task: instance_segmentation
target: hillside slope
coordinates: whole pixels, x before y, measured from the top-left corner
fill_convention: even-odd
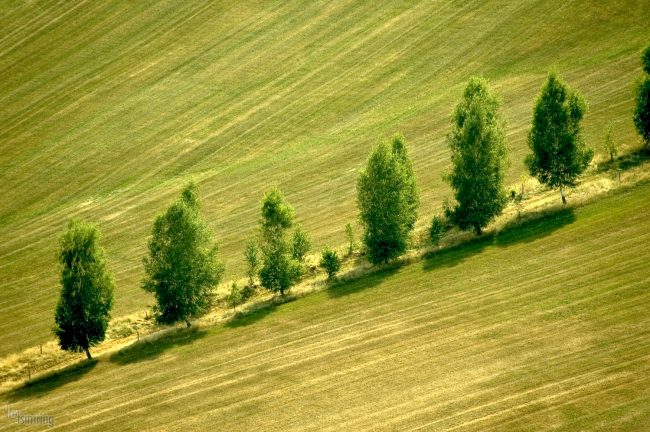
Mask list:
[[[54,416],[60,430],[203,430],[216,427],[221,430],[410,430],[519,431],[540,430],[642,431],[650,425],[650,268],[646,262],[650,251],[650,183],[579,209],[532,222],[499,235],[393,271],[388,271],[244,317],[223,326],[175,333],[151,343],[141,341],[98,361],[34,383],[2,397],[11,408]],[[12,427],[10,419],[1,419],[0,431]]]
[[[647,43],[650,3],[642,1],[577,2],[555,1],[483,2],[434,1],[366,3],[338,0],[330,2],[103,2],[9,1],[0,8],[0,211],[0,355],[47,339],[58,290],[55,256],[58,236],[71,216],[98,221],[117,282],[115,315],[143,308],[150,300],[138,287],[142,274],[141,258],[152,218],[166,206],[190,176],[199,182],[204,201],[204,211],[221,244],[230,277],[241,275],[242,240],[254,233],[260,196],[270,184],[279,184],[297,210],[299,220],[313,236],[316,246],[343,243],[343,226],[356,216],[353,184],[372,143],[399,130],[406,134],[422,194],[423,217],[437,208],[448,191],[440,179],[449,159],[444,140],[453,106],[470,74],[485,74],[503,97],[512,159],[511,180],[520,176],[533,99],[550,67],[557,69],[573,87],[583,91],[590,106],[584,127],[589,143],[599,148],[605,123],[614,121],[616,138],[625,145],[635,141],[630,116],[632,104],[631,84],[639,69],[639,50]]]

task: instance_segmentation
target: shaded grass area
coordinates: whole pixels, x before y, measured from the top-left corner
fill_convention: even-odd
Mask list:
[[[18,400],[25,399],[42,397],[48,393],[65,385],[79,380],[94,369],[98,362],[98,359],[88,359],[75,364],[71,365],[59,370],[47,373],[41,376],[28,381],[24,385],[9,392],[7,396],[9,402],[14,402]]]
[[[190,327],[167,332],[160,336],[151,335],[141,340],[137,341],[126,347],[121,349],[110,356],[110,361],[122,365],[147,361],[154,361],[167,351],[176,347],[191,344],[207,335],[207,331],[203,329],[199,329],[194,327]]]
[[[0,292],[0,337],[0,356],[37,344],[49,337],[58,284],[55,254],[58,237],[70,217],[87,218],[99,224],[117,284],[115,317],[142,309],[152,300],[138,287],[142,276],[141,260],[154,216],[173,200],[183,182],[193,176],[200,186],[204,213],[219,242],[229,278],[243,274],[242,245],[257,226],[260,196],[272,184],[278,184],[296,209],[299,221],[313,237],[314,249],[344,243],[343,226],[356,217],[354,189],[357,172],[374,142],[399,130],[407,137],[422,198],[422,227],[449,192],[440,175],[449,163],[446,142],[450,113],[470,74],[486,75],[503,98],[512,163],[509,181],[514,181],[522,171],[532,103],[548,69],[554,66],[573,88],[583,91],[590,107],[584,127],[588,145],[600,150],[604,125],[615,122],[615,137],[624,146],[637,141],[630,119],[633,102],[630,84],[640,71],[639,52],[647,43],[648,2],[620,1],[561,3],[542,0],[514,2],[450,2],[432,1],[364,3],[346,1],[318,2],[93,2],[77,3],[40,0],[33,2],[9,2],[0,9],[0,126]]]
[[[480,245],[468,245],[469,253],[458,262],[455,249],[446,258],[455,265],[434,265],[425,270],[426,262],[398,267],[275,307],[240,324],[219,326],[195,338],[183,330],[163,341],[164,355],[150,354],[135,344],[131,362],[103,361],[94,370],[35,394],[23,393],[15,408],[55,415],[57,427],[67,430],[207,429],[216,421],[227,430],[462,430],[473,431],[500,430],[644,430],[650,415],[650,316],[646,308],[650,298],[650,271],[646,258],[650,252],[650,186],[646,183],[569,212],[564,211],[511,228],[514,238],[499,244],[499,234]],[[332,295],[336,290],[350,290],[344,295]],[[428,259],[444,261],[444,253]],[[0,429],[11,426],[0,421]]]

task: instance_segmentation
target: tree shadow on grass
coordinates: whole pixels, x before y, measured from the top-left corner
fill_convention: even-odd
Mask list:
[[[395,274],[403,264],[399,262],[387,264],[378,267],[376,270],[369,274],[350,280],[343,279],[334,284],[327,290],[329,297],[336,298],[345,296],[359,292],[380,284],[381,282]]]
[[[506,247],[516,243],[528,243],[547,236],[560,229],[573,223],[576,219],[575,211],[571,208],[563,208],[558,210],[545,211],[529,214],[524,221],[515,220],[505,225],[499,234],[495,238],[495,244],[501,247]]]
[[[518,243],[528,243],[547,236],[560,229],[574,222],[576,218],[573,208],[562,208],[526,214],[525,219],[509,222],[497,234],[489,234],[474,238],[451,247],[431,252],[424,257],[423,270],[428,271],[443,267],[454,267],[470,257],[481,253],[487,246],[494,245],[505,247]]]
[[[56,371],[51,372],[28,381],[21,386],[7,393],[8,399],[11,401],[27,398],[40,397],[55,389],[80,379],[94,368],[99,361],[95,359],[90,359],[79,362]]]
[[[155,359],[166,351],[175,347],[189,344],[207,335],[207,331],[194,327],[171,330],[159,336],[153,335],[134,343],[116,352],[109,357],[110,361],[122,365]]]
[[[483,251],[486,247],[494,242],[494,234],[486,234],[482,236],[473,238],[470,240],[451,247],[431,252],[425,255],[423,265],[423,271],[429,271],[443,267],[453,267],[461,263],[466,259]]]
[[[269,302],[268,304],[264,304],[252,311],[238,312],[234,315],[232,319],[225,324],[226,327],[235,328],[244,327],[255,323],[275,311],[279,305],[274,302]]]
[[[284,295],[286,296],[276,297],[256,304],[253,309],[244,310],[236,313],[231,320],[230,319],[224,326],[231,328],[237,328],[251,325],[271,314],[283,304],[289,303],[294,301],[298,298],[292,295]]]

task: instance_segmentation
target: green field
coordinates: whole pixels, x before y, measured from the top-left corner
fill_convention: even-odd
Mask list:
[[[152,343],[140,342],[98,360],[40,380],[5,395],[3,403],[27,413],[53,415],[60,430],[359,430],[364,429],[401,430],[526,431],[535,430],[650,431],[650,267],[647,262],[650,251],[650,183],[576,210],[567,210],[398,269],[389,270],[232,321],[226,325],[173,333]],[[13,427],[8,418],[0,419],[0,430]]]
[[[58,290],[55,256],[58,237],[71,216],[98,222],[117,281],[115,316],[142,309],[152,300],[138,288],[142,273],[141,259],[153,216],[164,208],[191,176],[199,183],[204,201],[204,212],[222,247],[228,278],[242,276],[242,240],[254,233],[261,194],[272,184],[279,185],[296,208],[299,220],[312,235],[316,246],[343,244],[343,226],[356,217],[354,181],[371,145],[399,130],[407,136],[422,196],[421,227],[449,192],[440,177],[449,162],[444,136],[449,130],[450,114],[470,74],[485,74],[503,98],[512,163],[510,181],[520,175],[533,100],[548,70],[554,67],[571,85],[583,92],[591,108],[584,123],[588,143],[599,149],[605,124],[614,121],[616,138],[625,146],[636,143],[631,120],[633,80],[640,70],[639,52],[648,41],[648,1],[573,2],[559,1],[484,2],[480,1],[383,2],[381,7],[372,2],[190,2],[168,1],[116,2],[7,0],[0,4],[0,292],[0,356],[48,339]]]

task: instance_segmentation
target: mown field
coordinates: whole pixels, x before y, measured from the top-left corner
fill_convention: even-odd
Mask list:
[[[348,430],[403,430],[524,431],[537,430],[650,431],[650,267],[646,263],[650,252],[650,183],[575,210],[565,210],[549,218],[529,222],[514,229],[398,269],[389,270],[232,321],[228,325],[173,333],[153,343],[140,341],[123,350],[41,380],[3,396],[3,404],[27,413],[52,415],[59,430]],[[10,418],[0,420],[0,430],[13,428]]]
[[[48,339],[59,287],[55,257],[58,236],[71,216],[98,222],[117,281],[115,316],[143,308],[152,301],[138,288],[142,273],[141,260],[153,217],[165,207],[191,176],[199,183],[204,201],[204,212],[220,243],[230,279],[242,275],[242,240],[254,233],[260,197],[271,184],[279,185],[296,208],[299,220],[313,236],[315,247],[343,244],[343,226],[356,217],[354,180],[372,144],[398,131],[406,134],[422,194],[421,227],[449,192],[440,177],[449,161],[445,140],[452,109],[471,73],[487,75],[503,98],[512,163],[510,180],[519,178],[534,98],[549,68],[555,68],[572,86],[582,91],[591,108],[584,122],[588,143],[599,149],[605,124],[613,121],[616,139],[626,146],[636,142],[631,120],[632,82],[640,70],[639,51],[647,44],[650,3],[642,1],[573,2],[559,1],[440,1],[363,3],[350,1],[173,2],[6,1],[0,5],[0,344],[0,356]]]

